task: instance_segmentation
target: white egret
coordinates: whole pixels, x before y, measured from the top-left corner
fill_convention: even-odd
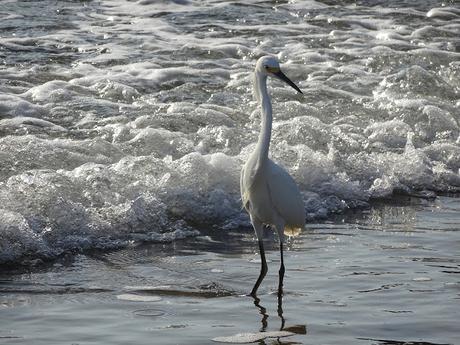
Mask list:
[[[267,272],[267,266],[263,243],[263,226],[274,227],[277,231],[280,243],[280,256],[279,285],[278,294],[281,295],[284,275],[283,246],[285,238],[285,233],[297,232],[305,226],[305,212],[303,200],[297,185],[287,171],[268,158],[272,124],[272,107],[270,97],[267,90],[267,78],[271,76],[284,81],[301,94],[301,90],[281,71],[277,58],[270,56],[264,56],[257,61],[254,76],[254,93],[261,107],[261,129],[255,149],[249,157],[242,169],[240,179],[240,188],[243,205],[249,214],[251,222],[255,231],[258,241],[261,259],[261,269],[260,274],[251,292],[251,296],[256,296],[257,291]]]

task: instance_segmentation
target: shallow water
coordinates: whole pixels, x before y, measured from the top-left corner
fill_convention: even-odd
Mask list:
[[[63,259],[27,273],[17,271],[0,275],[0,344],[212,344],[212,338],[246,332],[277,331],[284,321],[284,328],[300,334],[285,338],[267,340],[261,344],[424,344],[458,344],[459,335],[460,267],[459,244],[460,198],[442,197],[432,202],[403,198],[390,204],[378,204],[365,211],[349,212],[330,221],[308,225],[308,229],[299,237],[290,240],[285,256],[287,270],[284,282],[285,292],[280,311],[276,293],[279,258],[276,239],[268,237],[265,242],[269,263],[269,272],[259,292],[261,311],[247,295],[259,271],[257,248],[250,228],[228,233],[209,229],[206,235],[164,244],[153,244],[107,253],[96,252]]]
[[[211,223],[225,231],[248,225],[248,217],[241,209],[238,187],[239,168],[253,147],[259,128],[259,115],[251,94],[251,74],[257,57],[269,53],[278,55],[285,71],[304,91],[303,97],[277,82],[271,82],[275,114],[271,152],[273,159],[286,167],[301,187],[309,220],[320,219],[349,208],[364,207],[374,198],[388,197],[395,192],[430,196],[438,192],[457,192],[460,187],[459,107],[460,11],[455,1],[339,1],[253,1],[239,2],[206,0],[200,1],[10,1],[0,3],[0,262],[12,263],[52,258],[71,252],[94,249],[124,248],[138,242],[164,242],[197,235]]]
[[[434,195],[460,191],[459,96],[460,10],[456,1],[244,1],[69,1],[0,1],[0,344],[210,344],[213,338],[240,333],[286,329],[300,334],[264,343],[303,344],[456,344],[459,337],[459,199]],[[267,238],[270,271],[260,291],[258,306],[246,295],[257,277],[260,263],[247,215],[241,209],[238,187],[239,168],[253,148],[259,128],[259,115],[251,94],[251,75],[256,59],[265,54],[276,54],[288,76],[300,86],[305,96],[297,95],[276,81],[269,83],[275,105],[271,157],[289,170],[301,187],[309,223],[307,231],[289,243],[286,259],[285,295],[281,306],[276,296],[278,259],[276,238]]]

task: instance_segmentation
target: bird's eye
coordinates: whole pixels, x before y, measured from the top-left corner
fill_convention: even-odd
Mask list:
[[[268,70],[269,68],[269,66],[268,65],[264,65],[263,67]]]

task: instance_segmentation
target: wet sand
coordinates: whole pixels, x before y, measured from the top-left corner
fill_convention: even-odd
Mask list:
[[[260,264],[252,229],[237,229],[227,232],[217,229],[206,229],[203,236],[164,244],[146,244],[119,251],[84,253],[61,259],[26,272],[22,269],[2,272],[0,276],[0,344],[213,344],[212,338],[250,332],[287,330],[297,333],[291,337],[262,340],[260,344],[434,344],[456,344],[460,338],[460,230],[460,198],[440,197],[432,201],[410,198],[405,198],[374,204],[369,210],[348,212],[331,220],[309,225],[302,235],[289,241],[285,255],[286,273],[284,282],[285,292],[281,305],[276,293],[279,258],[277,239],[273,235],[265,240],[269,272],[259,291],[259,301],[247,296],[257,277]]]

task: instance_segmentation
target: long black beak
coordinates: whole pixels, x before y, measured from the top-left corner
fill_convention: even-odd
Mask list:
[[[303,94],[301,90],[297,87],[297,85],[293,82],[280,70],[272,75],[276,76],[279,79],[285,82],[292,87],[298,92],[302,94]]]

